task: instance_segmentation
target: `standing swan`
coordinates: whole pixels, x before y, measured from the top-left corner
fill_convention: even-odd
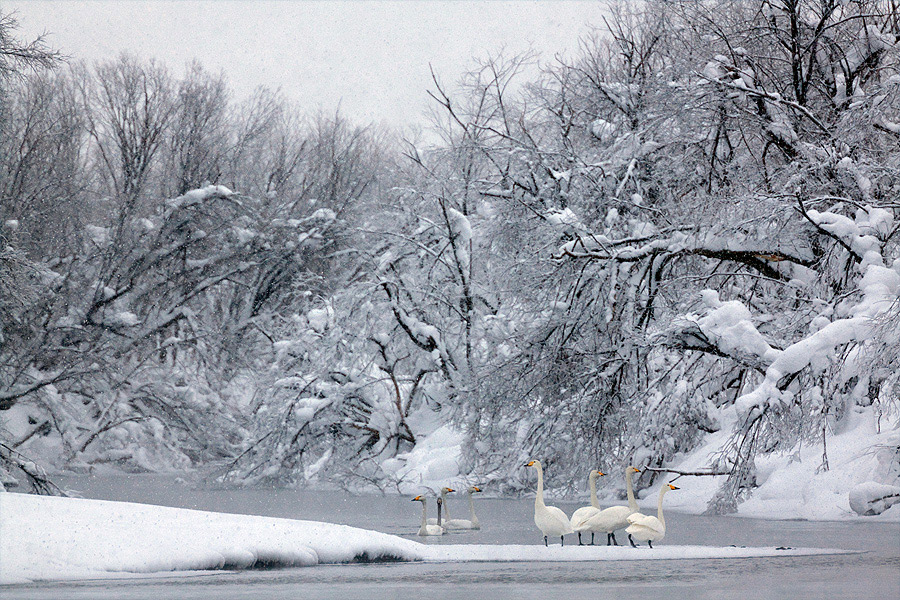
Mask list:
[[[605,474],[598,470],[591,470],[589,476],[590,497],[591,505],[577,509],[573,514],[570,520],[570,524],[577,534],[579,545],[584,545],[581,538],[582,532],[591,531],[591,545],[594,545],[594,535],[595,531],[584,525],[590,518],[601,511],[596,492],[596,481],[599,476],[604,476]]]
[[[587,516],[586,520],[581,525],[582,530],[589,530],[593,532],[607,532],[607,545],[618,545],[614,532],[629,525],[628,516],[634,513],[638,513],[639,509],[634,496],[632,478],[634,473],[640,473],[640,469],[630,466],[625,471],[626,488],[629,506],[613,506]]]
[[[646,540],[652,550],[652,541],[657,541],[663,539],[666,530],[662,507],[663,497],[667,491],[681,489],[670,484],[665,484],[660,490],[658,502],[658,517],[648,516],[638,513],[633,514],[628,517],[629,526],[626,530],[629,534],[629,541],[635,546],[631,536],[641,541]]]
[[[476,530],[480,529],[480,524],[474,510],[474,504],[472,498],[472,493],[480,493],[481,489],[476,486],[470,486],[467,491],[471,519],[458,519],[448,520],[443,523],[444,528],[451,530]]]
[[[444,528],[438,525],[431,525],[427,523],[426,514],[426,498],[420,494],[411,500],[414,501],[422,502],[422,516],[420,529],[418,531],[418,536],[436,536],[444,534]]]
[[[447,526],[446,524],[450,519],[449,510],[446,498],[446,494],[456,491],[455,489],[448,487],[442,487],[440,493],[440,503],[443,507],[446,518],[441,522],[434,518],[429,518],[426,522],[430,525],[442,525],[446,530]]]
[[[545,505],[543,497],[543,476],[542,467],[539,461],[533,460],[524,466],[536,468],[538,478],[537,491],[535,502],[535,523],[543,534],[545,546],[548,546],[548,536],[560,536],[561,546],[564,546],[564,535],[574,533],[569,519],[563,511],[556,507]]]

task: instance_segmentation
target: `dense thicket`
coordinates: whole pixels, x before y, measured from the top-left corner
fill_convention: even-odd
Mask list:
[[[727,512],[755,484],[754,457],[815,441],[827,466],[827,439],[861,410],[875,411],[888,428],[897,422],[900,264],[900,16],[894,2],[881,0],[716,1],[612,6],[608,21],[574,58],[545,65],[537,78],[530,57],[485,59],[453,87],[434,82],[436,146],[398,144],[337,117],[309,119],[267,89],[240,103],[231,99],[224,79],[192,64],[180,80],[156,63],[127,56],[91,67],[79,65],[3,79],[0,151],[2,250],[0,265],[0,411],[4,411],[3,461],[12,474],[32,467],[23,454],[47,457],[57,469],[108,463],[143,469],[202,467],[224,482],[291,486],[315,479],[384,487],[439,478],[422,457],[442,451],[441,435],[464,441],[450,470],[519,490],[523,458],[540,455],[555,486],[571,486],[587,468],[633,462],[661,467],[719,429],[734,432],[708,466],[731,475],[709,508]]]

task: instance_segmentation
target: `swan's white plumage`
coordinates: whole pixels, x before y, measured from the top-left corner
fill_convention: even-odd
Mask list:
[[[537,494],[535,500],[535,513],[534,520],[536,525],[541,531],[545,538],[552,537],[560,537],[574,532],[569,518],[562,510],[557,507],[546,505],[543,498],[543,474],[542,467],[539,461],[533,460],[526,465],[536,469],[538,477]]]
[[[480,529],[480,523],[475,513],[472,497],[472,493],[480,493],[481,489],[476,486],[470,486],[467,491],[468,500],[470,511],[470,519],[455,519],[449,520],[443,524],[445,529],[454,530],[476,530]],[[446,502],[444,506],[446,507]]]
[[[652,542],[660,540],[664,538],[666,531],[665,521],[662,508],[663,498],[666,491],[680,489],[670,484],[665,484],[660,491],[658,501],[658,516],[649,516],[639,513],[635,513],[627,517],[629,524],[626,530],[635,540]]]
[[[456,491],[452,488],[447,487],[443,487],[440,492],[440,496],[443,509],[443,513],[445,516],[440,525],[446,529],[448,528],[448,522],[451,521],[448,504],[446,500],[446,494]],[[426,522],[430,525],[437,525],[439,521],[435,518],[428,518]]]
[[[604,532],[611,533],[619,529],[626,527],[630,524],[628,517],[639,510],[633,492],[632,475],[641,471],[630,465],[626,470],[626,489],[629,502],[629,506],[613,506],[588,515],[584,522],[580,524],[581,531],[590,531],[596,533]]]
[[[443,535],[445,532],[443,527],[435,524],[427,524],[426,513],[427,509],[426,504],[426,498],[422,495],[413,498],[413,501],[418,501],[422,503],[422,516],[420,528],[416,534],[420,536],[434,536]]]
[[[596,483],[597,477],[604,475],[600,470],[591,470],[589,476],[590,495],[591,505],[577,509],[570,518],[570,522],[573,528],[576,532],[588,530],[582,528],[585,522],[592,516],[600,511],[600,508],[596,492]]]

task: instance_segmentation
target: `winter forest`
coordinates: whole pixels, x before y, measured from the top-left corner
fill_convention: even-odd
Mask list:
[[[539,457],[547,471],[547,486],[563,496],[582,495],[590,468],[619,473],[631,463],[645,469],[633,482],[640,491],[679,474],[704,490],[691,498],[695,512],[733,514],[783,471],[798,485],[819,482],[861,514],[882,513],[900,498],[900,7],[895,0],[651,0],[615,4],[573,58],[498,53],[474,60],[466,73],[433,73],[431,128],[421,142],[339,111],[311,111],[269,88],[238,98],[226,78],[196,62],[176,71],[145,55],[89,63],[20,33],[14,13],[0,13],[0,479],[7,489],[57,495],[56,474],[115,471],[187,473],[215,487],[326,488],[397,493],[464,481],[507,496],[534,490],[523,462]],[[608,498],[623,495],[619,476],[599,483]]]

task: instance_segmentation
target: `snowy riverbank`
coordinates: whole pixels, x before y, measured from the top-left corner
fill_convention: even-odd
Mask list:
[[[823,469],[823,448],[821,443],[799,445],[790,453],[775,453],[756,457],[758,486],[746,500],[738,505],[737,516],[772,519],[900,521],[900,504],[893,506],[880,515],[863,517],[850,510],[849,491],[863,482],[893,483],[897,480],[892,459],[894,450],[900,441],[900,430],[878,431],[872,410],[860,409],[858,413],[850,417],[841,431],[827,437],[828,470]],[[678,480],[679,492],[667,495],[666,507],[682,512],[701,514],[726,477],[683,477]],[[708,436],[705,443],[693,452],[673,461],[673,468],[684,471],[707,470],[711,459],[725,443],[731,429],[725,426],[721,431]],[[655,507],[656,488],[646,491],[640,503],[642,507]]]
[[[129,574],[255,568],[270,566],[304,566],[376,560],[424,561],[428,562],[650,560],[732,558],[818,554],[840,552],[826,549],[796,548],[781,550],[771,548],[664,545],[654,549],[621,547],[544,547],[539,545],[425,544],[383,533],[327,523],[188,510],[131,503],[0,493],[0,584],[92,578],[119,577]]]

